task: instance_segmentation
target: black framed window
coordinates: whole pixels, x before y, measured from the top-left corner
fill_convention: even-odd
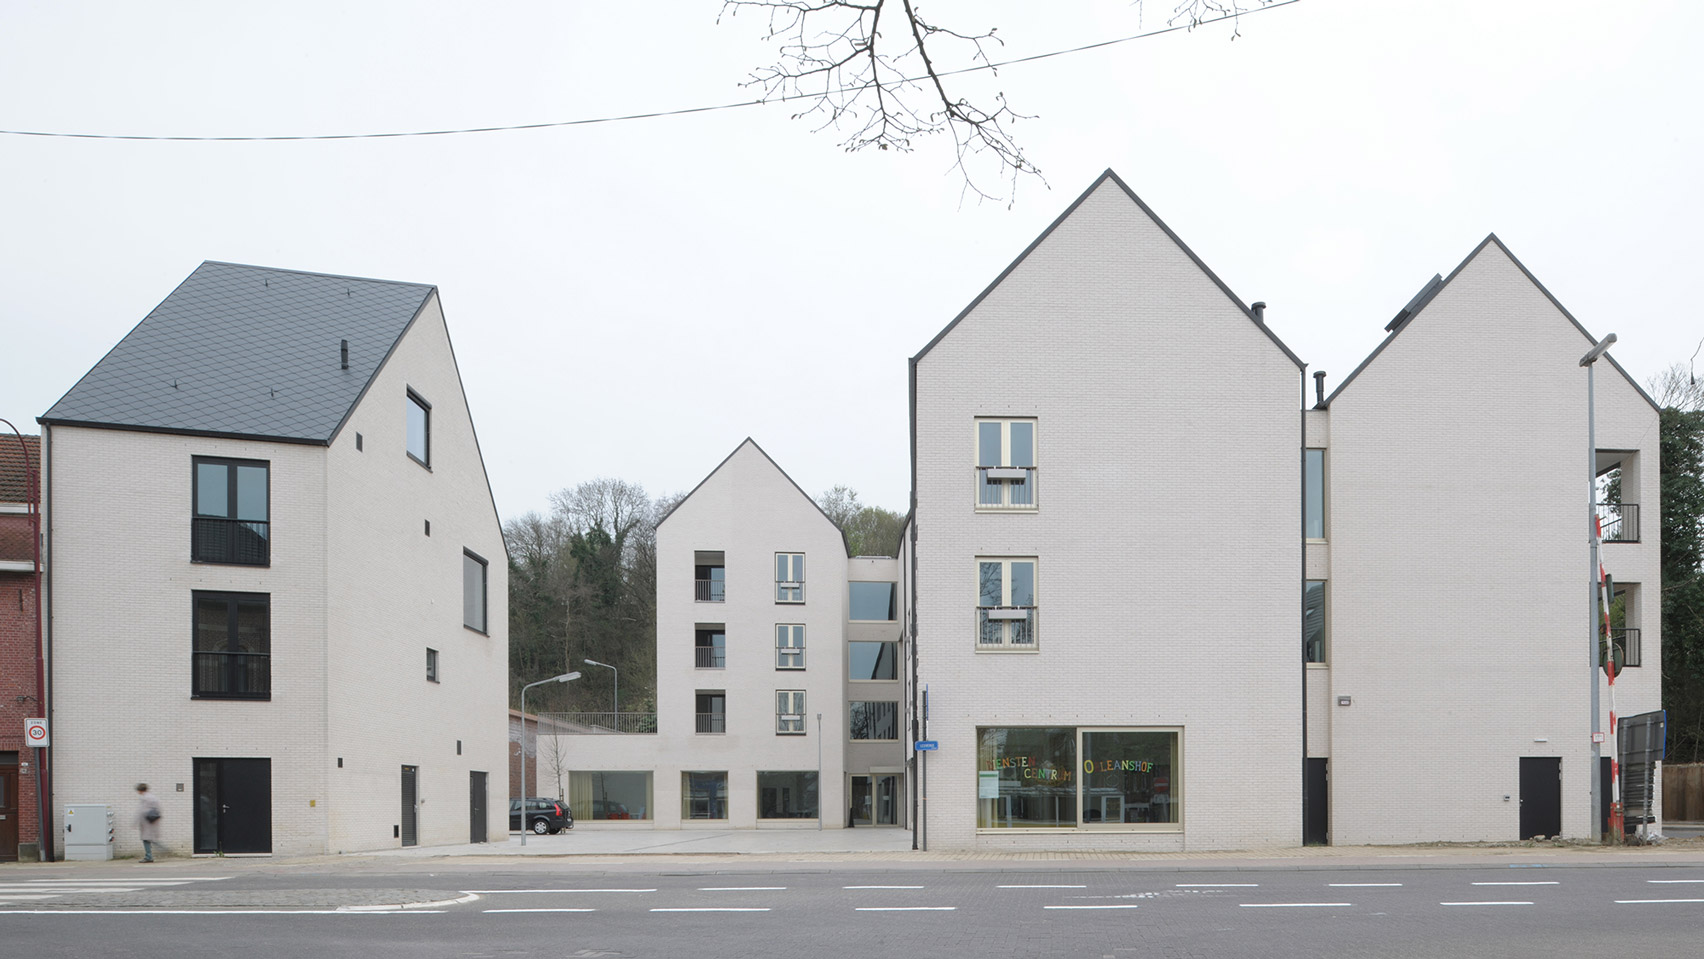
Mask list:
[[[196,698],[270,699],[270,597],[266,594],[208,592],[196,591],[193,595],[192,695]]]
[[[269,530],[270,497],[269,462],[209,457],[193,457],[192,562],[263,566],[270,565]]]
[[[430,454],[431,450],[430,431],[431,406],[424,398],[410,389],[406,396],[406,450],[408,455],[424,466],[429,467],[431,462]]]
[[[439,655],[437,650],[430,648],[426,648],[426,674],[428,681],[435,683],[439,682]]]
[[[487,561],[470,551],[464,550],[463,574],[464,625],[480,632],[487,632]]]

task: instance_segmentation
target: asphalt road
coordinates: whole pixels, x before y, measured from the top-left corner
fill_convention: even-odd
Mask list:
[[[1652,865],[1279,868],[1232,871],[1006,865],[995,867],[768,865],[762,868],[593,868],[563,864],[517,867],[348,871],[325,865],[211,876],[188,870],[154,873],[114,870],[109,881],[80,877],[48,884],[0,879],[0,955],[26,957],[421,957],[807,957],[1106,957],[1369,957],[1628,957],[1694,959],[1704,954],[1704,865],[1665,868]]]

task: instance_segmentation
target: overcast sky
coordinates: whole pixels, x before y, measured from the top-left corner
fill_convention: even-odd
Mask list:
[[[1493,230],[1592,334],[1618,333],[1615,356],[1639,380],[1691,355],[1704,334],[1698,264],[1704,263],[1704,82],[1693,61],[1704,34],[1704,4],[1504,0],[1307,0],[1243,19],[1237,40],[1225,24],[1002,69],[992,82],[1027,120],[1015,132],[1047,182],[1020,181],[1013,204],[964,201],[945,141],[924,142],[915,153],[848,153],[785,105],[539,130],[438,137],[290,142],[142,142],[0,136],[0,414],[26,428],[205,258],[438,285],[501,515],[546,509],[548,493],[601,475],[625,478],[656,494],[689,489],[749,434],[812,494],[844,482],[873,503],[904,511],[908,492],[906,363],[1101,172],[1112,167],[1244,301],[1266,300],[1272,329],[1333,387],[1380,341],[1384,325],[1434,273],[1448,273]],[[744,75],[771,56],[756,16],[718,19],[715,0],[609,3],[483,2],[99,3],[0,0],[0,129],[144,135],[235,136],[394,132],[569,120],[744,101]],[[924,9],[942,24],[998,27],[1012,57],[1123,37],[1162,26],[1171,1],[1046,3],[937,0]]]

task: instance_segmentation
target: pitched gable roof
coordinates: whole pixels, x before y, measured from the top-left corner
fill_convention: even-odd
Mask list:
[[[31,473],[35,474],[39,483],[40,451],[40,439],[38,435],[22,434],[23,446],[18,444],[18,436],[0,429],[0,503],[19,504],[31,502]]]
[[[1226,296],[1264,334],[1300,369],[1305,369],[1305,363],[1279,339],[1181,239],[1149,206],[1109,167],[969,304],[912,358],[912,363],[919,361],[979,305],[1105,182],[1110,181],[1118,186]]]
[[[1470,263],[1492,244],[1513,263],[1522,274],[1579,332],[1585,339],[1588,349],[1598,341],[1523,264],[1495,234],[1491,233],[1445,278],[1434,277],[1386,327],[1390,334],[1315,408],[1326,408],[1381,354]],[[1630,374],[1607,352],[1603,356],[1612,366],[1655,411],[1661,408]]]
[[[432,286],[205,261],[39,419],[47,423],[328,444],[436,288]],[[349,369],[341,369],[340,343],[349,341]]]
[[[755,440],[748,436],[691,490],[671,507],[656,523],[659,528],[683,505],[704,486],[745,447],[749,446],[754,450],[792,486],[828,523],[839,531],[846,554],[851,557],[850,545],[844,530],[839,528],[815,500],[806,493],[761,447]]]

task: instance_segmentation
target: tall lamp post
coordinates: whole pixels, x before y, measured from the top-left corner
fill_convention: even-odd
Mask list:
[[[611,669],[614,674],[613,696],[614,716],[614,726],[619,733],[619,670],[614,666],[584,658],[584,664]]]
[[[521,798],[521,845],[525,847],[528,830],[526,802],[528,797],[526,757],[526,726],[527,716],[525,704],[527,690],[537,686],[553,683],[565,683],[580,678],[581,674],[575,671],[525,685],[521,692]]]
[[[48,692],[46,688],[43,655],[43,626],[41,600],[41,513],[42,501],[39,471],[33,463],[28,443],[14,424],[0,417],[0,423],[12,430],[20,446],[26,478],[26,496],[32,547],[32,585],[34,609],[36,704],[43,714],[51,720],[51,714],[47,707]],[[42,862],[53,862],[53,854],[48,838],[48,802],[46,793],[47,767],[43,760],[44,749],[37,747],[36,753],[37,816],[38,824],[38,856]]]
[[[1603,813],[1600,773],[1603,736],[1598,727],[1600,712],[1600,696],[1598,674],[1600,666],[1598,609],[1599,543],[1596,524],[1597,514],[1595,420],[1595,363],[1618,338],[1611,332],[1597,343],[1578,363],[1588,370],[1588,446],[1587,450],[1588,480],[1587,530],[1589,535],[1589,557],[1588,598],[1590,702],[1591,764],[1589,772],[1591,807],[1589,834],[1601,836],[1599,828]]]

